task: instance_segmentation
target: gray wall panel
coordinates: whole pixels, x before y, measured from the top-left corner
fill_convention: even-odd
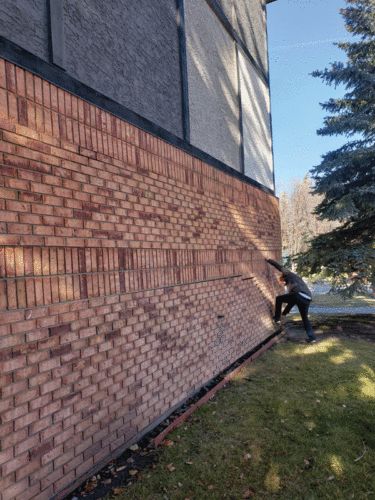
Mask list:
[[[269,89],[262,81],[257,73],[244,55],[239,50],[240,83],[243,125],[244,162],[245,164],[245,175],[253,179],[272,190],[274,190],[272,145],[270,113],[270,102]]]
[[[225,29],[214,12],[208,5],[205,0],[185,0],[185,22],[187,42],[187,57],[191,139],[192,144],[237,170],[241,171],[240,155],[239,110],[235,42]]]
[[[47,4],[47,0],[0,0],[0,35],[25,49],[43,59],[49,62],[49,18]]]
[[[67,72],[79,80],[182,138],[182,109],[178,35],[176,19],[176,0],[113,0],[105,2],[98,0],[65,0],[65,25]]]
[[[263,71],[268,76],[267,36],[266,27],[266,9],[265,0],[234,0],[234,6],[235,16],[234,27],[238,34],[253,57]]]
[[[234,28],[234,0],[217,0],[217,2],[232,25]]]

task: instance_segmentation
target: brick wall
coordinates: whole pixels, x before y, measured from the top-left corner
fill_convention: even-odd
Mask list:
[[[277,199],[226,174],[17,67],[0,59],[0,370],[1,403],[0,500],[49,500],[70,488],[110,457],[116,456],[156,421],[224,368],[265,339],[272,331],[269,309],[277,285],[265,265],[264,257],[280,258],[280,236]]]

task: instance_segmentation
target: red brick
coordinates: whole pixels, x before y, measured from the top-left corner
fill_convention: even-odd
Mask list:
[[[15,235],[1,235],[0,233],[0,245],[3,246],[18,246],[19,244],[19,237]]]
[[[5,449],[5,451],[0,451],[0,465],[4,464],[4,463],[8,462],[13,459],[14,455],[14,451],[13,447],[9,447],[11,448]]]
[[[6,210],[10,211],[31,213],[31,208],[29,203],[20,202],[14,201],[9,201],[11,200],[7,201],[6,202]]]
[[[55,487],[56,491],[58,491],[62,490],[73,482],[75,478],[75,471],[71,471],[71,472],[63,476],[63,478],[59,480],[55,483]]]
[[[29,459],[29,455],[27,451],[21,455],[19,455],[11,460],[7,462],[2,465],[2,475],[5,476],[15,471],[28,463]]]
[[[53,449],[53,442],[54,441],[50,440],[43,443],[32,449],[31,449],[29,453],[30,461],[32,461],[41,456],[49,452]]]
[[[16,500],[17,498],[22,498],[22,496],[27,491],[28,487],[28,478],[24,478],[24,479],[18,482],[12,486],[8,488],[2,492],[2,500]],[[18,495],[22,495],[21,496],[18,497]]]
[[[50,328],[50,335],[52,336],[57,335],[61,335],[67,333],[71,331],[70,324],[68,323],[66,324],[65,324],[53,327]]]
[[[6,87],[6,74],[5,63],[4,59],[1,59],[0,57],[0,87],[5,89]]]
[[[29,439],[24,439],[21,443],[15,444],[15,449],[14,447],[15,452],[15,456],[19,456],[19,455],[32,449],[34,450],[36,446],[38,446],[40,441],[38,435],[34,435],[34,436],[27,438]]]
[[[13,93],[16,93],[16,85],[15,66],[11,63],[7,61],[6,60],[5,64],[6,84],[7,90]]]
[[[8,105],[7,94],[6,90],[0,88],[0,118],[3,118],[8,119]]]

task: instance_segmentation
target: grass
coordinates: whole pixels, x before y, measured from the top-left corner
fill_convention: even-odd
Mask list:
[[[179,500],[203,500],[255,498],[311,499],[375,499],[375,435],[374,431],[375,413],[375,346],[364,341],[347,341],[330,339],[313,346],[288,343],[280,344],[265,353],[240,373],[227,388],[219,391],[212,400],[198,409],[191,420],[183,424],[167,437],[168,443],[155,452],[154,468],[143,471],[133,485],[120,487],[123,491],[109,498],[119,500],[154,500],[158,499]],[[366,452],[360,460],[355,461],[363,452],[365,441]]]
[[[367,296],[357,296],[350,298],[344,298],[338,294],[332,294],[326,294],[314,295],[311,307],[321,306],[333,308],[336,307],[375,307],[375,298]]]

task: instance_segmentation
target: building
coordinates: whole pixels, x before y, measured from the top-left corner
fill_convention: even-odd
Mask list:
[[[277,287],[265,264],[265,257],[281,258],[278,202],[274,191],[265,0],[118,0],[112,3],[95,0],[3,0],[0,6],[0,208],[0,371],[1,403],[0,500],[48,500],[61,498],[177,408],[184,400],[231,363],[266,339],[273,332],[269,310]]]

